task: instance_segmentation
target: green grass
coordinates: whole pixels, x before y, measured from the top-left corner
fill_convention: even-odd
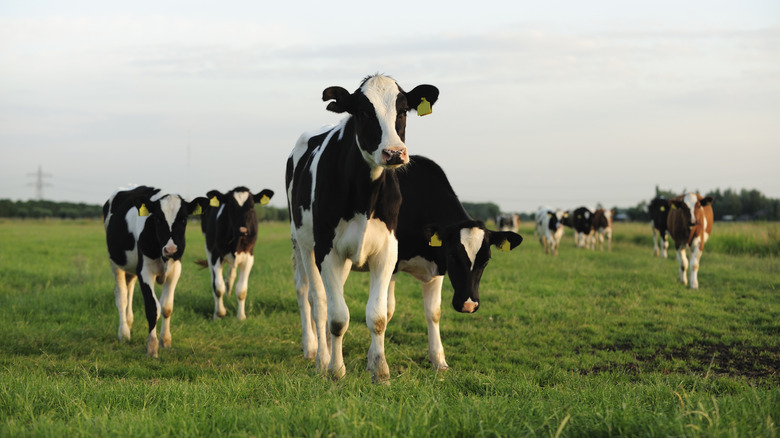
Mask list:
[[[135,322],[129,344],[116,340],[117,315],[102,228],[99,221],[0,221],[0,436],[665,436],[777,436],[780,413],[780,271],[777,224],[717,224],[704,253],[696,292],[678,285],[674,254],[667,260],[653,258],[649,224],[616,224],[612,252],[578,251],[567,234],[557,258],[544,255],[530,228],[521,230],[526,242],[510,254],[496,251],[482,281],[480,311],[473,315],[457,314],[449,304],[453,290],[445,280],[441,331],[450,371],[436,374],[427,362],[427,338],[419,284],[408,275],[398,276],[396,312],[387,329],[386,348],[392,378],[389,386],[371,384],[365,357],[370,340],[364,321],[368,274],[352,273],[346,287],[352,322],[344,341],[347,376],[337,383],[317,374],[301,354],[299,321],[290,260],[289,225],[261,223],[255,266],[250,281],[246,322],[235,320],[235,296],[227,299],[228,317],[215,323],[208,273],[192,263],[203,256],[203,238],[196,223],[190,226],[182,276],[177,288],[172,324],[173,348],[160,351],[160,359],[145,358],[146,324],[140,290],[134,296]]]

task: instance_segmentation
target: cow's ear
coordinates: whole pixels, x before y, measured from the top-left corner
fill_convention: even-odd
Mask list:
[[[187,203],[187,210],[188,214],[193,215],[201,215],[204,209],[209,206],[209,198],[205,197],[198,197]]]
[[[427,241],[429,246],[434,247],[440,247],[444,244],[440,233],[441,231],[439,225],[432,224],[424,227],[423,233]]]
[[[714,199],[713,198],[712,196],[708,196],[703,198],[702,198],[700,202],[701,206],[706,206],[712,203]]]
[[[273,197],[274,193],[271,189],[265,189],[260,192],[252,196],[255,203],[259,203],[262,205],[268,204],[268,203],[272,197]]]
[[[148,198],[137,198],[133,200],[133,204],[137,211],[138,215],[143,217],[145,216],[149,216],[152,205],[152,201]]]
[[[425,85],[419,85],[406,94],[407,102],[409,108],[415,108],[419,115],[429,114],[432,106],[437,101],[439,93],[438,88],[432,85],[423,84]]]
[[[208,192],[206,196],[209,202],[205,206],[217,207],[223,203],[224,203],[224,195],[217,190],[212,190]]]
[[[336,86],[325,88],[322,94],[322,100],[326,102],[330,100],[335,100],[327,105],[327,110],[337,113],[349,112],[352,107],[352,96],[347,90],[342,87]]]
[[[510,251],[521,244],[523,240],[522,236],[516,233],[509,231],[488,231],[488,236],[490,244],[503,251]]]
[[[671,200],[670,203],[671,208],[674,209],[682,208],[684,206],[684,202],[683,201],[675,200]]]

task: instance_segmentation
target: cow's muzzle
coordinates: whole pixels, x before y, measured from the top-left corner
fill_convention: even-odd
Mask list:
[[[397,146],[383,149],[382,153],[382,157],[385,165],[392,166],[397,166],[406,164],[409,160],[406,146]]]
[[[178,246],[172,243],[170,243],[163,247],[162,252],[163,256],[166,257],[170,257],[174,255],[175,255],[178,250]]]

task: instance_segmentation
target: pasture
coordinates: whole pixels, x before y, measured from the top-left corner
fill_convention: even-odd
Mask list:
[[[235,294],[226,299],[227,317],[214,322],[209,273],[193,263],[205,255],[198,223],[190,223],[183,271],[176,292],[172,324],[173,346],[155,359],[145,357],[146,324],[140,290],[134,296],[135,322],[130,343],[117,342],[117,313],[101,221],[0,221],[0,436],[577,436],[777,436],[780,419],[780,273],[778,224],[715,224],[712,238],[704,250],[697,291],[679,285],[673,250],[668,260],[653,258],[650,224],[615,224],[612,252],[592,252],[575,248],[568,228],[557,257],[545,256],[528,223],[520,228],[526,241],[511,253],[495,251],[482,281],[480,310],[474,315],[456,313],[450,305],[452,289],[445,279],[441,325],[442,338],[450,371],[434,373],[427,359],[427,337],[419,283],[407,274],[398,275],[396,312],[387,329],[386,350],[392,379],[389,385],[372,385],[365,367],[369,338],[365,320],[368,274],[352,273],[345,289],[352,320],[344,341],[347,376],[335,382],[315,373],[313,364],[301,358],[299,319],[290,259],[289,225],[261,222],[244,323],[236,320]]]

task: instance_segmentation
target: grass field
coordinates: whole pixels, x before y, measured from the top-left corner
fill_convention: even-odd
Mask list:
[[[177,288],[172,324],[173,348],[161,350],[159,360],[145,357],[146,324],[140,291],[135,291],[135,323],[129,344],[116,340],[118,318],[100,221],[0,221],[0,436],[551,436],[777,436],[780,418],[780,242],[777,224],[716,224],[699,272],[700,290],[692,291],[677,283],[676,260],[653,258],[649,224],[617,224],[611,253],[574,249],[570,234],[564,237],[559,257],[545,256],[529,228],[520,229],[526,241],[512,253],[495,252],[482,280],[480,311],[472,315],[459,314],[450,307],[451,288],[445,280],[441,333],[450,370],[436,374],[427,362],[427,337],[419,284],[408,275],[398,276],[396,312],[387,329],[386,350],[391,373],[390,386],[371,385],[365,357],[370,340],[364,321],[368,274],[352,273],[346,291],[352,322],[344,341],[347,376],[336,383],[315,373],[313,364],[301,358],[299,319],[290,263],[289,226],[281,223],[261,223],[256,262],[250,280],[246,322],[235,320],[235,296],[227,300],[228,318],[214,322],[208,270],[200,270],[193,262],[205,254],[198,224],[190,224],[182,277]]]

